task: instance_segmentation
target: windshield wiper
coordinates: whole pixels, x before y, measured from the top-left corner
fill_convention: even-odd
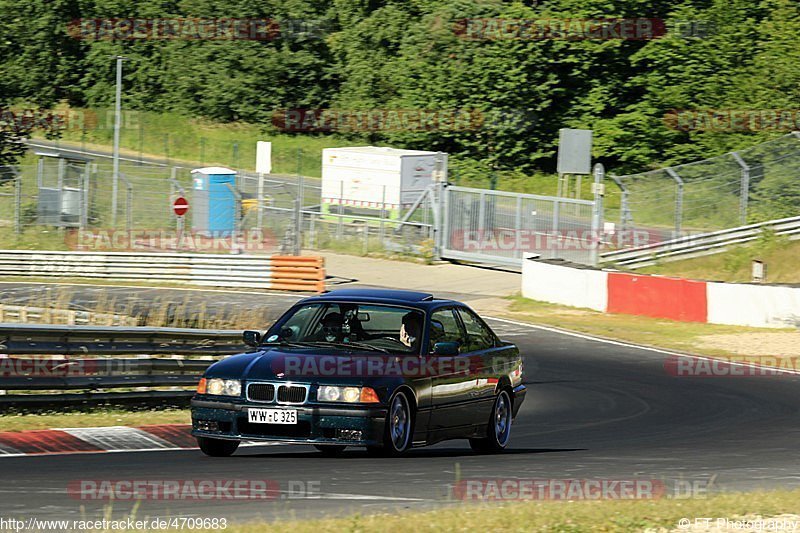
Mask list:
[[[347,342],[325,341],[316,341],[314,342],[310,342],[307,344],[322,345],[330,345],[342,347],[353,347],[366,349],[383,353],[392,354],[389,350],[364,343],[358,342]]]

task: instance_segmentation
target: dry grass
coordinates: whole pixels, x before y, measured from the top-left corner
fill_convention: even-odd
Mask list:
[[[85,317],[81,317],[81,323],[96,325],[115,325],[114,316],[132,317],[137,325],[156,327],[176,327],[210,329],[262,329],[277,317],[269,306],[253,308],[230,304],[210,308],[205,301],[193,302],[190,292],[181,299],[177,299],[173,296],[158,296],[149,300],[123,299],[108,291],[97,291],[92,302],[85,305],[79,304],[74,288],[67,286],[57,286],[52,290],[30,295],[27,300],[13,302],[18,306],[40,309],[83,311],[89,314]],[[34,321],[42,323],[58,323],[54,319],[58,315],[45,312]]]
[[[682,322],[638,316],[605,313],[530,300],[522,297],[512,297],[508,311],[501,314],[507,318],[552,326],[602,337],[695,354],[714,356],[729,356],[737,360],[743,354],[789,355],[782,348],[786,342],[787,335],[791,338],[800,337],[800,333],[784,329],[766,330],[758,328]],[[724,335],[728,342],[724,347],[710,340]],[[735,351],[731,349],[730,343],[733,338],[740,340]]]
[[[706,499],[670,499],[641,501],[570,501],[566,502],[540,501],[500,504],[465,504],[428,512],[401,512],[389,514],[357,515],[343,518],[272,523],[259,522],[229,525],[226,531],[230,533],[258,533],[269,530],[317,533],[330,532],[390,532],[412,530],[419,532],[457,531],[508,532],[574,532],[591,531],[614,532],[647,531],[675,531],[681,518],[722,517],[733,518],[764,516],[773,517],[797,511],[797,503],[800,499],[800,490],[745,493],[733,493],[713,496]],[[788,520],[799,520],[796,516],[787,516]]]
[[[751,264],[753,260],[763,261],[767,266],[767,282],[772,283],[800,283],[800,241],[789,241],[784,237],[777,237],[766,234],[751,244],[735,247],[726,252],[714,255],[666,263],[638,270],[639,273],[657,274],[687,278],[731,282],[751,282]]]
[[[138,410],[134,411],[118,408],[84,412],[80,411],[62,413],[22,414],[24,413],[5,414],[0,416],[0,431],[18,431],[60,428],[123,426],[140,426],[150,424],[191,424],[189,409],[166,409]]]

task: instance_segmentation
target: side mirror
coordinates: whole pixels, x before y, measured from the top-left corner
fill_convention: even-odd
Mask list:
[[[433,349],[433,353],[437,355],[449,356],[450,355],[459,355],[459,343],[454,341],[450,342],[438,342],[434,344]]]
[[[261,334],[259,331],[249,330],[245,330],[242,335],[244,343],[249,346],[254,347],[260,346],[261,338]]]

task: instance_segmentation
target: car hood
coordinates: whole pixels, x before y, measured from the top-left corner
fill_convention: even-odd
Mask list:
[[[385,378],[398,377],[394,375],[381,375],[380,370],[376,372],[367,372],[365,361],[369,360],[375,364],[391,364],[408,356],[398,356],[376,352],[364,352],[358,353],[347,350],[327,349],[322,353],[317,349],[284,349],[275,347],[257,350],[232,356],[211,365],[206,372],[206,376],[217,378],[251,380],[266,380],[348,384],[355,383],[363,383],[368,377],[372,381],[381,381]]]

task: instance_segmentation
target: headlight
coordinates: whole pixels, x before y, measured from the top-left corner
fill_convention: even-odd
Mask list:
[[[344,387],[324,385],[319,388],[317,398],[321,402],[367,403],[375,403],[379,401],[375,392],[372,388],[366,387]]]
[[[230,380],[216,378],[212,379],[208,379],[206,383],[206,393],[212,395],[237,396],[241,396],[241,382],[238,380]]]

